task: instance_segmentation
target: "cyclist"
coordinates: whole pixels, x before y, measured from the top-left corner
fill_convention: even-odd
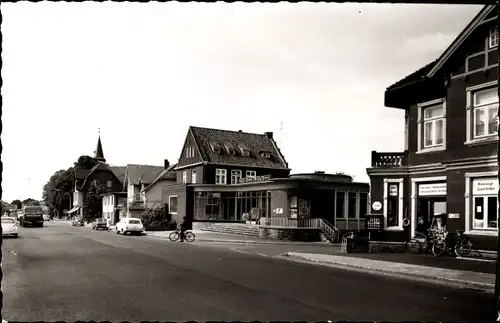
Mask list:
[[[184,216],[183,219],[183,221],[179,228],[180,230],[179,235],[180,233],[180,242],[183,242],[184,240],[184,235],[186,231],[190,229],[190,223],[186,216]]]

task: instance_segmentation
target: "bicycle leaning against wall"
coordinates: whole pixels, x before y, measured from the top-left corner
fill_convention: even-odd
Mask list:
[[[432,252],[434,256],[440,256],[446,253],[446,252],[453,251],[454,255],[458,257],[465,257],[469,256],[471,252],[473,247],[472,243],[468,237],[464,235],[463,230],[456,230],[456,240],[453,246],[450,243],[450,236],[447,231],[446,231],[439,235],[434,241],[432,245]]]

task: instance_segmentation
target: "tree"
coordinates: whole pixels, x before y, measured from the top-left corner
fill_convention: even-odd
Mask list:
[[[27,198],[29,199],[26,199],[22,201],[22,205],[23,207],[26,206],[40,206],[40,202],[37,200],[31,198]]]
[[[21,209],[22,207],[22,202],[19,200],[17,199],[13,201],[10,203],[14,205],[18,208],[16,209]]]
[[[85,155],[83,155],[78,158],[78,159],[74,164],[74,168],[85,169],[91,169],[95,166],[96,166],[98,162],[94,159],[92,157]]]
[[[84,206],[85,213],[84,217],[89,220],[100,217],[102,210],[102,195],[108,193],[109,189],[103,184],[97,184],[93,181],[85,195]]]
[[[74,184],[74,172],[73,168],[68,168],[70,169],[56,171],[50,178],[48,182],[44,185],[42,197],[48,208],[51,215],[55,215],[62,214],[63,208],[71,208],[70,201],[70,197],[72,193],[72,189]]]
[[[0,200],[1,208],[1,216],[5,215],[3,214],[7,212],[8,214],[8,209],[7,207],[8,203],[2,200],[1,202]]]

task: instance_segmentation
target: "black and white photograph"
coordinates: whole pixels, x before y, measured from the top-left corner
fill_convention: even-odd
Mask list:
[[[499,89],[499,4],[388,3],[102,2],[42,2],[2,2],[1,212],[2,323],[13,321],[131,321],[491,321],[500,320],[499,213]]]

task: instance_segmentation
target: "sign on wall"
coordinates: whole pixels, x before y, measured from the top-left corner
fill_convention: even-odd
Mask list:
[[[398,196],[398,185],[396,184],[392,184],[390,185],[389,186],[389,195],[392,196]]]
[[[376,201],[374,202],[373,202],[372,206],[373,210],[378,211],[380,211],[382,208],[382,203],[380,201]]]
[[[494,195],[498,194],[498,179],[496,178],[477,178],[479,179],[474,179],[472,185],[472,191],[473,195]]]
[[[275,208],[274,211],[276,214],[283,214],[283,208]]]
[[[456,219],[460,218],[460,214],[458,213],[449,213],[448,216],[449,219]]]
[[[446,195],[447,193],[447,184],[445,183],[434,183],[430,184],[419,184],[418,189],[418,195],[421,196],[427,196]]]

